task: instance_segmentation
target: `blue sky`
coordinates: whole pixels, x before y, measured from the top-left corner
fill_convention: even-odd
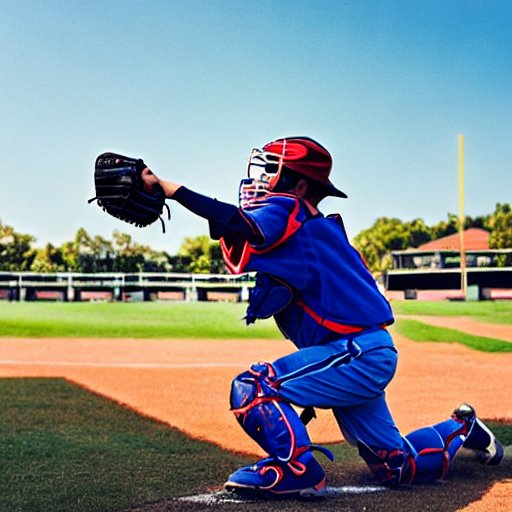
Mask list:
[[[474,216],[493,212],[495,203],[512,201],[512,1],[394,0],[256,0],[103,0],[0,0],[0,152],[1,156],[0,215],[2,222],[37,237],[37,246],[71,239],[79,227],[109,238],[115,228],[131,234],[136,241],[175,253],[184,237],[207,233],[207,224],[170,201],[173,220],[164,236],[158,223],[142,231],[109,217],[86,200],[94,195],[93,168],[95,157],[105,150],[141,157],[156,173],[222,200],[235,203],[249,150],[284,135],[309,135],[330,149],[334,159],[332,181],[349,195],[347,200],[329,199],[321,203],[323,213],[342,212],[351,238],[383,215],[409,220],[420,217],[431,225],[458,211],[457,170],[457,135],[465,136],[466,213]]]

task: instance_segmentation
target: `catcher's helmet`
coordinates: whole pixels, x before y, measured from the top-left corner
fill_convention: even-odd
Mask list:
[[[262,149],[253,149],[250,155],[248,165],[248,177],[256,180],[267,183],[270,191],[275,187],[281,175],[282,169],[287,169],[293,173],[297,173],[312,180],[322,188],[326,196],[347,197],[345,193],[336,188],[329,179],[332,163],[332,158],[329,152],[317,142],[307,137],[299,136],[295,137],[281,138],[266,144]]]

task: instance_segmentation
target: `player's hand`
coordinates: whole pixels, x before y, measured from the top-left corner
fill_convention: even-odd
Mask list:
[[[154,190],[155,185],[160,184],[160,179],[147,167],[142,170],[141,174],[141,178],[143,183],[143,188],[145,192],[150,193]]]
[[[143,182],[143,188],[147,193],[151,193],[155,186],[156,185],[160,185],[163,189],[167,198],[171,198],[173,196],[177,189],[181,187],[181,185],[170,181],[166,181],[161,179],[148,168],[144,168],[141,174],[141,178]]]

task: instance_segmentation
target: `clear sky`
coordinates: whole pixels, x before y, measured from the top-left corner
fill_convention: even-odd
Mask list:
[[[350,238],[371,225],[378,216],[396,216],[405,221],[420,217],[431,225],[458,211],[457,170],[457,135],[465,136],[466,213],[473,216],[491,213],[496,202],[512,202],[512,2],[508,0],[256,0],[0,0],[0,220],[36,237],[38,246],[71,240],[79,226],[110,239],[114,228],[131,234],[136,241],[175,253],[184,237],[207,233],[207,224],[170,201],[174,219],[163,236],[159,222],[144,230],[121,223],[86,201],[94,195],[93,168],[96,155],[108,150],[143,158],[156,173],[222,200],[235,203],[249,150],[280,136],[309,135],[330,149],[334,159],[332,181],[349,195],[347,200],[329,199],[320,204],[324,213],[342,212]]]

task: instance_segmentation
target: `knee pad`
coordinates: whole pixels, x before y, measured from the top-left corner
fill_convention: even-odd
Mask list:
[[[279,397],[277,390],[273,385],[275,381],[275,373],[270,363],[255,363],[245,372],[236,377],[232,383],[230,401],[232,410],[241,426],[266,452],[284,462],[290,461],[297,455],[297,451],[311,445],[307,432],[297,413],[289,403]]]
[[[360,441],[357,442],[359,454],[365,461],[370,470],[381,484],[392,487],[398,486],[402,484],[410,485],[414,477],[416,470],[414,455],[406,450],[401,448],[391,449],[379,449],[374,447],[370,447]]]

